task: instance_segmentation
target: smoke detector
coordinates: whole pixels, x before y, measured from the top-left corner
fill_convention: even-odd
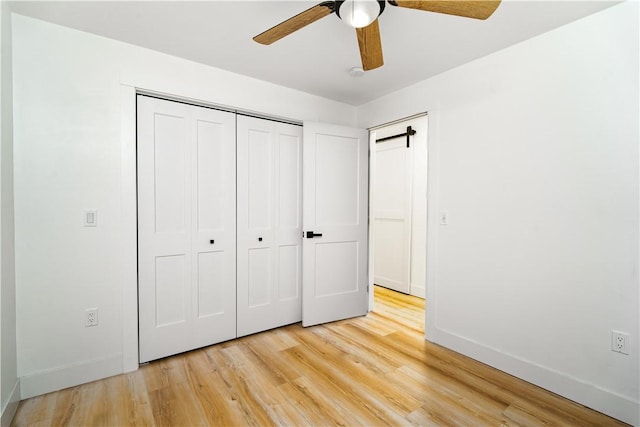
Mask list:
[[[363,68],[359,66],[354,66],[348,70],[349,75],[352,77],[360,77],[364,75],[364,73],[365,73]]]

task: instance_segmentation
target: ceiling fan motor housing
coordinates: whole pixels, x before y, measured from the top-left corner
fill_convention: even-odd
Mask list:
[[[349,25],[356,28],[361,28],[367,26],[376,19],[383,11],[386,4],[385,0],[335,0],[335,11],[338,17],[344,21]]]

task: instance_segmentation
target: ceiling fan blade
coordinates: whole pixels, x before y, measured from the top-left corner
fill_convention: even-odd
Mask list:
[[[334,1],[325,1],[277,25],[254,37],[253,40],[264,45],[269,45],[294,32],[320,19],[333,13],[335,9],[335,5]]]
[[[383,57],[381,39],[378,21],[377,19],[365,28],[356,28],[357,37],[359,46],[363,69],[366,71],[376,69],[384,64]]]
[[[422,1],[416,0],[387,0],[392,5],[407,8],[466,17],[484,20],[491,16],[502,0],[426,0]]]

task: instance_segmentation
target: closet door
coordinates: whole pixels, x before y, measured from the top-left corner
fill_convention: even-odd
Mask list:
[[[138,234],[140,363],[230,339],[236,337],[235,279],[235,114],[142,96],[138,96]]]
[[[368,135],[366,130],[320,123],[304,122],[303,176],[303,224],[305,235],[303,242],[303,327],[367,314],[368,304],[367,254],[368,250]]]
[[[237,283],[238,337],[301,321],[301,151],[302,127],[243,116],[237,116],[237,177],[238,181],[237,204],[238,213],[237,234],[238,256]]]

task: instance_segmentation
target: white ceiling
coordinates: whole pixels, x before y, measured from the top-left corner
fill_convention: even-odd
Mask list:
[[[569,0],[539,1],[505,0],[488,20],[484,21],[388,6],[379,19],[382,38],[385,65],[358,78],[351,77],[347,72],[351,67],[361,65],[355,31],[339,20],[334,13],[269,46],[264,46],[254,42],[252,37],[321,1],[234,1],[112,1],[104,2],[82,1],[15,1],[10,3],[13,12],[130,43],[313,94],[354,105],[360,105],[381,96],[614,5],[615,1],[581,1]]]

